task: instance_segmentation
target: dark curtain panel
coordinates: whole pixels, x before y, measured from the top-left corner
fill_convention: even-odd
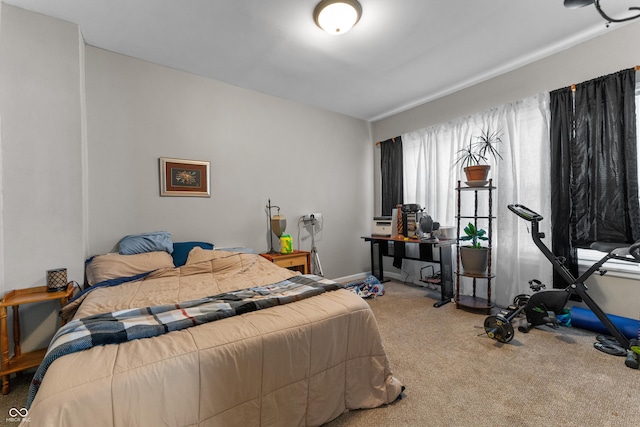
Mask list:
[[[633,243],[640,238],[640,206],[638,199],[637,153],[635,98],[635,69],[630,69],[576,85],[575,99],[576,141],[572,148],[573,168],[572,188],[573,220],[575,227],[574,243],[576,247],[587,248],[594,240],[619,243]]]
[[[380,143],[381,151],[382,200],[382,216],[391,216],[392,210],[399,204],[403,204],[403,168],[402,145],[401,137],[389,139]]]
[[[576,276],[578,271],[577,249],[571,245],[571,201],[570,185],[572,181],[571,158],[571,148],[573,144],[575,134],[574,129],[573,94],[571,88],[567,87],[550,93],[551,123],[550,127],[551,153],[551,214],[552,234],[551,239],[552,251],[555,255],[566,259],[565,266]],[[554,269],[553,275],[554,287],[563,288],[568,285]]]
[[[573,274],[577,274],[576,248],[587,248],[595,241],[630,243],[640,239],[640,204],[638,199],[637,151],[635,108],[635,70],[629,69],[576,85],[575,94],[568,88],[551,92],[551,112],[552,224],[552,250],[558,256],[564,256],[567,260],[566,265]],[[563,287],[567,284],[558,276],[554,276],[554,287]]]

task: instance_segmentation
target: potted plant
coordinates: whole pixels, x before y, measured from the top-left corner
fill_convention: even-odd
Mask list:
[[[495,161],[502,158],[497,149],[497,144],[501,143],[502,132],[498,131],[492,131],[488,128],[481,131],[481,135],[470,138],[468,146],[458,151],[459,156],[455,163],[461,165],[467,177],[467,184],[471,186],[484,186],[486,183],[490,166],[487,162],[490,156]],[[476,139],[475,143],[472,141]]]
[[[463,268],[466,274],[481,275],[485,273],[488,265],[488,248],[481,246],[480,241],[487,241],[486,230],[477,228],[471,221],[464,229],[465,235],[459,238],[460,241],[471,241],[471,245],[463,246],[459,246],[460,255]]]

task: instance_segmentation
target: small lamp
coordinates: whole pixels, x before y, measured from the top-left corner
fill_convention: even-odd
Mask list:
[[[286,219],[282,214],[281,216],[278,208],[278,214],[273,216],[271,219],[271,225],[273,232],[277,237],[281,237],[283,234],[286,228]]]
[[[362,12],[362,8],[360,4],[357,0],[322,0],[314,10],[314,20],[317,25],[331,35],[336,35],[343,34],[350,30],[360,19]]]
[[[47,270],[47,292],[56,292],[65,290],[67,287],[67,268],[57,268],[59,269]]]
[[[270,245],[270,249],[269,253],[273,254],[278,252],[273,249],[272,232],[279,238],[281,237],[284,232],[286,228],[286,218],[282,215],[280,215],[280,206],[272,206],[269,198],[267,208],[267,212],[269,219],[269,229]],[[278,214],[273,216],[272,217],[271,213],[272,208],[278,208]]]

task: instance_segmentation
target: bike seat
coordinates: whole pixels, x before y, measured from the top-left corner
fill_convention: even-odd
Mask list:
[[[590,248],[598,251],[613,254],[611,255],[625,256],[629,255],[631,246],[627,243],[622,243],[600,242],[595,242],[590,245]]]

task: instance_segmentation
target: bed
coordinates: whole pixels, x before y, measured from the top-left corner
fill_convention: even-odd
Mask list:
[[[62,315],[72,320],[66,326],[90,317],[134,308],[164,306],[242,290],[298,280],[315,281],[322,290],[303,298],[291,297],[268,308],[240,312],[236,315],[147,338],[94,346],[56,358],[46,369],[29,408],[29,419],[38,426],[108,426],[131,425],[213,426],[312,426],[324,424],[349,410],[376,407],[393,402],[401,395],[403,386],[392,374],[372,311],[362,299],[331,281],[315,276],[296,277],[299,273],[284,269],[255,254],[211,250],[194,247],[183,266],[175,267],[161,252],[152,254],[164,260],[146,265],[161,267],[118,283],[119,275],[132,273],[130,269],[116,274],[117,257],[108,259],[91,291],[86,291],[63,310]]]

